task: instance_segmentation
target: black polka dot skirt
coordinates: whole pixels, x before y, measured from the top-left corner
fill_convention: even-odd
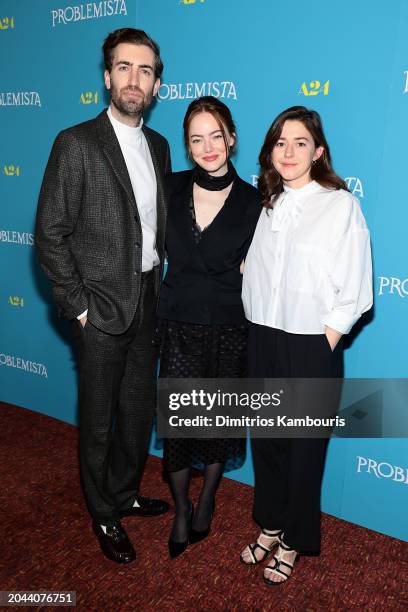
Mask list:
[[[162,320],[160,324],[160,378],[237,378],[246,376],[247,354],[247,337],[248,331],[246,323],[241,324],[201,325],[176,321]],[[246,439],[165,439],[164,444],[164,466],[167,471],[172,472],[194,466],[201,467],[215,463],[225,463],[226,471],[240,467],[245,460]]]

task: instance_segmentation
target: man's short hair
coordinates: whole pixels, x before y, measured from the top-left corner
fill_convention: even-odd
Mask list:
[[[130,43],[138,45],[144,45],[150,48],[154,54],[154,72],[156,78],[160,78],[163,70],[163,64],[160,55],[160,49],[157,43],[152,39],[142,30],[131,28],[121,28],[110,33],[105,40],[103,44],[104,65],[107,71],[111,72],[112,69],[113,53],[116,46],[122,43]]]

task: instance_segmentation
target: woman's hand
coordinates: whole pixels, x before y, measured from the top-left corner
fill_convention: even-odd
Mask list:
[[[245,262],[243,259],[240,265],[240,273],[243,274],[244,272]]]
[[[330,346],[333,352],[342,335],[341,333],[331,328],[326,326],[325,329],[325,333]]]

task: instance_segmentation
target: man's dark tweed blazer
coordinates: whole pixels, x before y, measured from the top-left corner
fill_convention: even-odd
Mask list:
[[[121,334],[130,326],[138,304],[141,284],[142,244],[142,231],[136,203],[130,179],[119,143],[107,114],[104,110],[98,117],[63,131],[57,137],[51,152],[41,189],[38,206],[35,239],[41,265],[52,282],[55,300],[67,318],[73,319],[88,308],[88,319],[94,326],[109,334]],[[161,264],[155,271],[155,286],[158,293],[164,258],[164,246],[166,211],[164,177],[170,170],[170,156],[168,143],[161,135],[146,127],[142,127],[149,146],[157,180],[157,231],[156,246]]]

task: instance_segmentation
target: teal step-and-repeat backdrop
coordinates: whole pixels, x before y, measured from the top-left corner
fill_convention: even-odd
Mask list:
[[[194,97],[210,94],[219,97],[230,106],[237,123],[239,144],[235,162],[241,177],[256,185],[258,153],[265,134],[274,116],[289,105],[304,104],[321,112],[337,170],[360,201],[372,234],[375,286],[375,308],[354,333],[345,357],[348,377],[397,378],[407,377],[408,317],[408,248],[407,244],[408,210],[406,192],[408,121],[408,3],[404,0],[387,3],[383,0],[325,0],[281,2],[274,0],[82,0],[0,0],[0,51],[2,62],[0,81],[0,327],[0,399],[76,423],[76,375],[67,322],[57,319],[48,284],[36,262],[33,233],[37,196],[51,145],[58,131],[97,115],[107,103],[102,77],[101,43],[109,31],[126,26],[144,28],[161,46],[165,69],[158,100],[147,118],[147,123],[165,135],[171,144],[174,169],[179,170],[188,166],[182,142],[182,120],[187,106]],[[408,464],[406,439],[335,439],[330,446],[323,487],[323,511],[408,541]],[[251,484],[252,468],[249,457],[245,465],[228,476]],[[151,452],[160,453],[160,442],[153,439]]]

